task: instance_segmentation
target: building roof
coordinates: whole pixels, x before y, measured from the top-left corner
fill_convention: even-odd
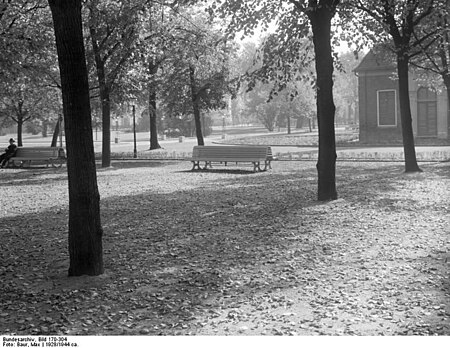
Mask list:
[[[396,67],[394,56],[392,53],[386,50],[378,50],[380,49],[375,50],[371,49],[364,57],[361,61],[359,65],[354,69],[354,72],[381,71],[379,70],[394,70]]]

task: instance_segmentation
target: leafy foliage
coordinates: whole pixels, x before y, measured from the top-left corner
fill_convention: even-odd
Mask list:
[[[87,57],[89,64],[92,68],[100,63],[105,68],[105,82],[111,91],[119,86],[118,80],[125,69],[127,61],[132,54],[134,46],[136,45],[137,33],[136,23],[138,19],[137,14],[142,6],[131,0],[125,1],[117,1],[111,0],[102,2],[97,0],[90,0],[87,4],[87,8],[89,12],[88,22],[90,38],[92,44],[91,49],[87,51]]]
[[[167,57],[164,67],[164,73],[166,82],[163,87],[162,101],[170,115],[193,114],[192,98],[199,98],[202,110],[206,111],[225,107],[223,99],[227,89],[228,70],[227,55],[232,48],[222,37],[220,31],[212,29],[201,14],[192,12],[186,12],[189,20],[184,22],[182,26],[175,27],[171,33],[174,45],[165,52]],[[192,96],[191,83],[189,76],[189,69],[195,70],[196,96]]]
[[[247,86],[247,90],[252,90],[257,81],[273,86],[270,92],[268,100],[270,100],[279,93],[291,85],[290,94],[290,98],[293,99],[298,96],[300,91],[292,88],[299,81],[314,81],[314,79],[311,67],[313,60],[312,45],[310,39],[290,39],[289,45],[289,49],[284,45],[280,43],[280,39],[284,37],[283,33],[270,34],[263,42],[259,51],[259,59],[255,60],[256,67],[248,72],[243,76],[243,81],[245,81]]]
[[[352,52],[348,52],[339,56],[339,61],[342,68],[335,72],[334,85],[334,89],[336,104],[336,120],[341,123],[352,123],[357,121],[355,118],[358,100],[358,80],[353,71],[360,61]],[[346,117],[350,117],[350,119],[346,119]]]
[[[357,0],[354,5],[355,9],[360,11],[358,15],[348,24],[355,28],[357,27],[362,28],[361,32],[371,38],[373,43],[383,42],[387,45],[391,44],[391,50],[395,52],[398,56],[406,55],[410,58],[423,53],[423,51],[428,49],[436,40],[439,28],[434,25],[432,29],[427,23],[436,23],[436,16],[439,12],[439,1],[431,0],[422,1],[418,0],[407,1],[399,0],[394,1],[386,0],[371,1]]]
[[[414,58],[410,63],[416,67],[422,82],[426,85],[436,88],[439,84],[436,80],[441,77],[445,85],[448,93],[450,93],[450,38],[449,34],[450,28],[450,22],[449,3],[447,0],[442,2],[442,7],[435,9],[435,16],[431,19],[427,21],[422,25],[427,32],[435,31],[437,27],[438,32],[434,40],[428,47],[422,43],[418,43],[422,53]]]
[[[50,122],[57,119],[57,115],[60,111],[58,68],[55,64],[56,53],[53,45],[54,39],[48,7],[44,1],[33,0],[10,2],[3,2],[0,12],[0,49],[2,53],[0,57],[0,82],[2,86],[0,90],[0,115],[4,118],[9,118],[19,125],[18,132],[19,145],[21,143],[21,128],[23,123],[31,120],[35,123]]]

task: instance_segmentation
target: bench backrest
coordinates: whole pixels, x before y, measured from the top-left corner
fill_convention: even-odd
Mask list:
[[[194,146],[193,151],[193,159],[204,160],[221,160],[225,161],[227,160],[231,162],[234,160],[245,160],[252,161],[271,160],[272,158],[271,148],[267,146]]]
[[[59,147],[18,147],[13,157],[24,158],[65,158],[65,152],[63,148]]]

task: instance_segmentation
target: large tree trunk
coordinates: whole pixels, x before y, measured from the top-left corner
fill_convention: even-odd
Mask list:
[[[447,139],[450,140],[450,70],[449,72],[450,66],[450,36],[448,30],[443,32],[440,42],[440,48],[438,52],[443,70],[441,74],[447,93]],[[441,25],[444,29],[449,27],[448,16],[441,16]],[[450,2],[449,0],[445,0],[446,8],[449,8]]]
[[[194,67],[190,67],[189,72],[190,77],[191,93],[192,102],[194,117],[196,132],[197,142],[199,146],[203,146],[204,144],[204,140],[202,132],[200,111],[198,93],[196,86],[195,77],[195,69]]]
[[[337,195],[335,178],[336,164],[336,151],[334,122],[335,116],[335,106],[333,100],[333,63],[331,43],[331,23],[334,13],[329,6],[321,6],[313,10],[307,12],[312,27],[315,56],[315,64],[317,79],[317,113],[319,137],[319,153],[317,165],[318,177],[318,200],[321,201],[333,200],[337,199]]]
[[[408,55],[399,53],[397,56],[397,66],[399,85],[399,97],[400,107],[401,123],[403,142],[405,161],[405,172],[416,172],[421,171],[417,163],[415,150],[413,130],[409,94],[409,60]]]
[[[449,139],[450,141],[450,75],[446,75],[444,76],[443,76],[445,87],[446,85],[447,99],[447,139]]]
[[[61,79],[66,140],[69,195],[69,251],[70,259],[69,276],[90,275],[98,275],[104,273],[103,265],[102,230],[100,218],[100,196],[98,190],[91,121],[88,76],[86,65],[83,38],[81,14],[81,0],[49,0],[53,18]]]
[[[149,84],[148,90],[149,94],[149,102],[148,109],[149,107],[150,130],[150,150],[159,149],[161,148],[158,141],[157,116],[156,107],[157,107],[156,102],[156,89],[155,82],[151,81]],[[156,64],[154,58],[149,65],[149,71],[152,76],[156,76],[158,69],[158,64]]]

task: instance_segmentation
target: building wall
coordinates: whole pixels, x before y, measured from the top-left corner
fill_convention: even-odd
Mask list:
[[[360,142],[370,144],[389,144],[402,143],[401,125],[398,88],[398,82],[393,77],[393,70],[382,70],[374,72],[359,72],[358,77]],[[397,102],[397,125],[394,127],[378,127],[378,104],[377,91],[381,90],[395,90]],[[446,139],[449,137],[448,131],[447,100],[447,96],[445,90],[442,92],[438,92],[437,99],[437,138]],[[414,136],[417,136],[417,93],[419,86],[418,82],[411,75],[410,80],[410,99],[412,122]]]
[[[359,81],[358,85],[359,93],[359,116],[360,142],[365,143],[398,143],[401,139],[401,125],[398,98],[398,84],[396,80],[392,79],[392,71],[380,71],[371,73],[359,72]],[[397,126],[378,127],[378,101],[377,92],[381,90],[395,90],[397,97]]]
[[[448,120],[449,122],[448,115],[448,105],[447,94],[445,90],[439,92],[437,98],[438,125],[438,138],[442,139],[449,138],[450,134],[448,134],[449,127]]]

